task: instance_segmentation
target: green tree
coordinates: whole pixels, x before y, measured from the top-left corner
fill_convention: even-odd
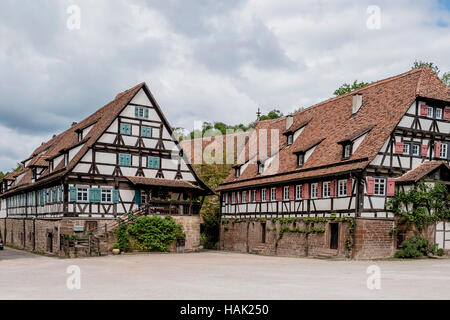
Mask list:
[[[274,109],[275,110],[271,110],[267,115],[262,115],[260,118],[260,120],[266,120],[275,119],[279,118],[283,116],[283,114],[280,110]]]
[[[339,87],[339,88],[334,91],[334,95],[339,96],[350,92],[357,89],[362,88],[366,86],[371,83],[363,82],[364,81],[359,82],[356,80],[352,83],[354,84],[349,84],[345,83]]]

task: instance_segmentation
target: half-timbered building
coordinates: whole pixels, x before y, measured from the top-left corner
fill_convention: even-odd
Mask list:
[[[24,161],[22,169],[5,177],[1,186],[1,212],[5,218],[1,222],[1,231],[5,242],[43,252],[58,252],[62,234],[85,233],[92,229],[97,229],[118,218],[136,209],[145,207],[149,214],[171,215],[184,225],[186,233],[186,249],[196,250],[200,243],[200,211],[203,197],[214,192],[199,179],[172,133],[172,129],[146,84],[142,83],[117,95],[115,99],[79,123],[74,122],[70,128],[41,145]]]
[[[394,214],[386,207],[387,200],[394,195],[396,188],[417,184],[417,180],[410,180],[411,176],[419,176],[449,184],[450,136],[450,90],[429,68],[424,67],[373,83],[365,87],[325,101],[280,119],[259,121],[230,175],[218,189],[221,194],[221,245],[224,249],[285,255],[350,256],[357,258],[391,257],[402,240],[391,231],[396,227]],[[438,243],[441,248],[450,249],[450,223],[440,222],[429,239]]]

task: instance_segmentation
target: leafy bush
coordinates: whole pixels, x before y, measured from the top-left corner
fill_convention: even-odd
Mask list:
[[[128,228],[128,233],[135,238],[137,249],[144,251],[160,251],[164,252],[169,250],[168,245],[175,240],[181,238],[186,238],[181,224],[177,224],[175,220],[170,216],[166,216],[162,218],[158,216],[143,216],[136,219]]]
[[[127,232],[127,225],[123,223],[118,227],[118,228],[116,231],[117,245],[120,250],[125,252],[129,250],[129,236]]]
[[[444,249],[440,248],[437,250],[437,255],[439,256],[443,256],[445,253]]]
[[[403,249],[396,252],[395,255],[396,258],[417,258],[425,256],[429,253],[434,253],[436,250],[436,244],[430,245],[428,240],[421,236],[413,236],[408,239],[402,242],[401,245]]]
[[[120,247],[119,243],[115,242],[117,243],[114,243],[112,248],[115,249],[120,249]]]

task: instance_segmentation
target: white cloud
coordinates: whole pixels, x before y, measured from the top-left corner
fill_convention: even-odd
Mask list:
[[[8,169],[27,156],[46,137],[68,128],[72,121],[79,121],[112,99],[116,93],[143,81],[147,82],[172,125],[192,128],[195,120],[221,121],[230,124],[253,122],[258,106],[266,113],[275,107],[287,113],[299,107],[306,107],[329,97],[340,84],[356,80],[373,81],[407,71],[416,59],[435,62],[443,72],[450,70],[448,55],[450,51],[450,12],[438,6],[438,1],[388,1],[310,0],[306,1],[272,0],[199,1],[131,0],[126,1],[88,0],[50,2],[42,0],[25,1],[20,6],[13,0],[1,0],[0,5],[0,96],[0,131],[7,134],[8,139],[3,139],[0,169]],[[81,30],[66,29],[67,6],[74,3],[81,7]],[[370,30],[366,28],[367,6],[377,4],[381,10],[381,30]]]

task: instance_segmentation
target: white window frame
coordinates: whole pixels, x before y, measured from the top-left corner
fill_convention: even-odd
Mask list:
[[[384,178],[374,178],[374,193],[372,194],[379,196],[385,196],[386,194],[386,179]]]
[[[448,155],[448,144],[444,143],[441,143],[440,152],[440,158],[447,159]]]
[[[302,198],[302,185],[296,185],[295,188],[295,199],[297,200],[301,200]]]
[[[101,192],[101,203],[112,203],[112,189],[103,189],[102,187]]]
[[[137,106],[138,112],[138,118],[145,118],[145,108],[140,106]]]
[[[412,143],[412,155],[415,156],[420,156],[421,148],[419,144],[414,143],[413,145]]]
[[[411,149],[411,144],[408,142],[404,142],[403,145],[403,155],[410,155]]]
[[[439,120],[443,119],[443,109],[441,108],[436,108],[435,111],[435,118],[437,119],[441,119]],[[439,112],[439,117],[438,114],[438,110]]]
[[[283,201],[289,201],[289,186],[284,186],[283,189]]]
[[[239,178],[240,176],[240,168],[235,168],[235,178]]]
[[[338,195],[339,197],[343,197],[347,196],[347,180],[339,180],[338,183]]]
[[[303,166],[305,161],[304,160],[304,156],[305,158],[304,154],[298,154],[297,157],[297,167],[301,167]]]
[[[270,201],[276,201],[276,188],[274,187],[270,189]]]
[[[255,189],[256,190],[252,190],[252,202],[256,202],[256,194],[257,190]]]
[[[292,145],[293,143],[293,134],[289,134],[287,137],[287,145]]]
[[[259,163],[258,166],[258,174],[262,174],[264,171],[264,165],[261,163]]]
[[[322,197],[325,198],[329,198],[331,193],[331,182],[329,181],[325,182],[323,182],[322,191]]]
[[[431,118],[433,118],[433,107],[429,106],[428,105],[427,112],[427,116]],[[431,116],[430,114],[431,111]]]
[[[76,202],[88,202],[89,200],[89,187],[85,186],[78,186],[76,190],[77,190],[77,193]],[[46,194],[43,196],[47,196]]]
[[[311,198],[313,199],[317,199],[318,197],[318,183],[311,183]]]
[[[267,201],[266,194],[267,189],[266,191],[266,189],[262,189],[261,192],[261,200],[262,202],[266,202]]]
[[[232,196],[231,203],[234,204],[236,203],[236,193],[234,192],[232,192]]]
[[[141,204],[143,205],[147,204],[147,194],[145,190],[141,190]]]
[[[242,191],[242,203],[246,203],[247,201],[246,197],[247,193],[246,191]]]
[[[344,147],[344,158],[349,158],[351,155],[351,144],[346,144]]]

